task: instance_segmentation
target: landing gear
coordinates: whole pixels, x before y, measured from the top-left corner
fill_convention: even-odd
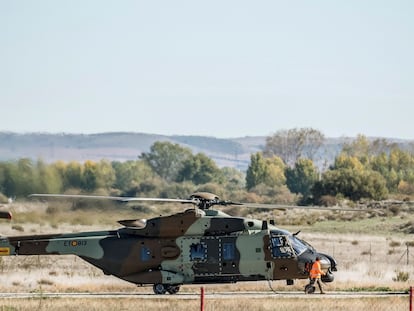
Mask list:
[[[179,291],[180,287],[181,286],[175,285],[169,285],[168,287],[167,285],[167,290],[169,294],[175,294]]]
[[[162,295],[166,293],[167,292],[170,294],[175,294],[179,291],[180,287],[179,285],[174,285],[158,283],[153,285],[153,289],[154,293],[158,295]]]
[[[166,293],[166,289],[164,285],[165,284],[163,284],[157,283],[159,284],[154,284],[153,286],[153,290],[155,294],[160,295],[164,294]]]
[[[305,287],[305,294],[312,294],[314,293],[316,288],[315,287],[313,284],[307,284]]]

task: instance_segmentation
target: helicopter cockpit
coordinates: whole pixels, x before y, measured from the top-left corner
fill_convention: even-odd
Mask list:
[[[314,248],[310,245],[289,232],[280,230],[271,230],[270,235],[270,246],[272,253],[273,258],[290,258],[298,256],[307,251],[315,252]]]

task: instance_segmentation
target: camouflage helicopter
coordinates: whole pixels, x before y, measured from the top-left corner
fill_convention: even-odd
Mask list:
[[[34,194],[30,197],[45,197],[106,199],[124,202],[141,201],[168,202],[190,204],[195,207],[172,215],[156,217],[147,220],[137,219],[123,220],[117,221],[123,226],[116,230],[73,233],[0,237],[0,256],[31,255],[75,255],[102,270],[104,274],[111,275],[140,286],[152,285],[154,294],[177,293],[183,284],[233,283],[242,281],[277,280],[286,280],[287,285],[292,285],[295,279],[307,279],[309,267],[318,255],[321,259],[321,267],[325,274],[322,280],[331,283],[334,279],[332,272],[337,270],[337,263],[331,256],[317,252],[311,245],[297,237],[298,232],[293,234],[275,226],[274,222],[231,216],[221,211],[212,209],[213,206],[244,205],[255,207],[288,208],[280,205],[247,204],[221,200],[214,193],[198,192],[185,199],[141,198],[75,195]],[[10,212],[0,212],[0,218],[11,218]]]

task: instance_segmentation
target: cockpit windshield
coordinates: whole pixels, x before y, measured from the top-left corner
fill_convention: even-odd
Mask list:
[[[299,255],[306,251],[307,249],[313,250],[313,247],[308,244],[300,239],[293,235],[289,235],[289,239],[294,250],[297,255]]]
[[[271,230],[271,244],[273,252],[278,252],[277,248],[283,250],[283,246],[289,245],[292,255],[298,256],[307,251],[315,252],[315,249],[309,244],[305,241],[298,238],[295,234],[291,234],[290,232],[283,230],[277,229],[279,230]]]

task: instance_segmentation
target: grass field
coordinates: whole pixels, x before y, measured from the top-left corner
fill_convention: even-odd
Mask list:
[[[205,299],[205,311],[267,311],[276,310],[280,311],[303,310],[315,311],[324,310],[330,310],[353,311],[360,310],[371,311],[399,311],[408,310],[408,300],[403,298],[397,297],[384,298],[342,299],[335,300],[326,298],[310,299],[283,299],[275,297],[271,299],[249,299],[225,300]],[[109,299],[91,299],[89,298],[81,299],[55,298],[49,299],[0,299],[0,310],[4,311],[21,310],[58,310],[73,311],[77,310],[104,311],[122,310],[183,311],[200,310],[200,303],[198,299],[191,300],[165,299],[150,300],[131,298]]]

